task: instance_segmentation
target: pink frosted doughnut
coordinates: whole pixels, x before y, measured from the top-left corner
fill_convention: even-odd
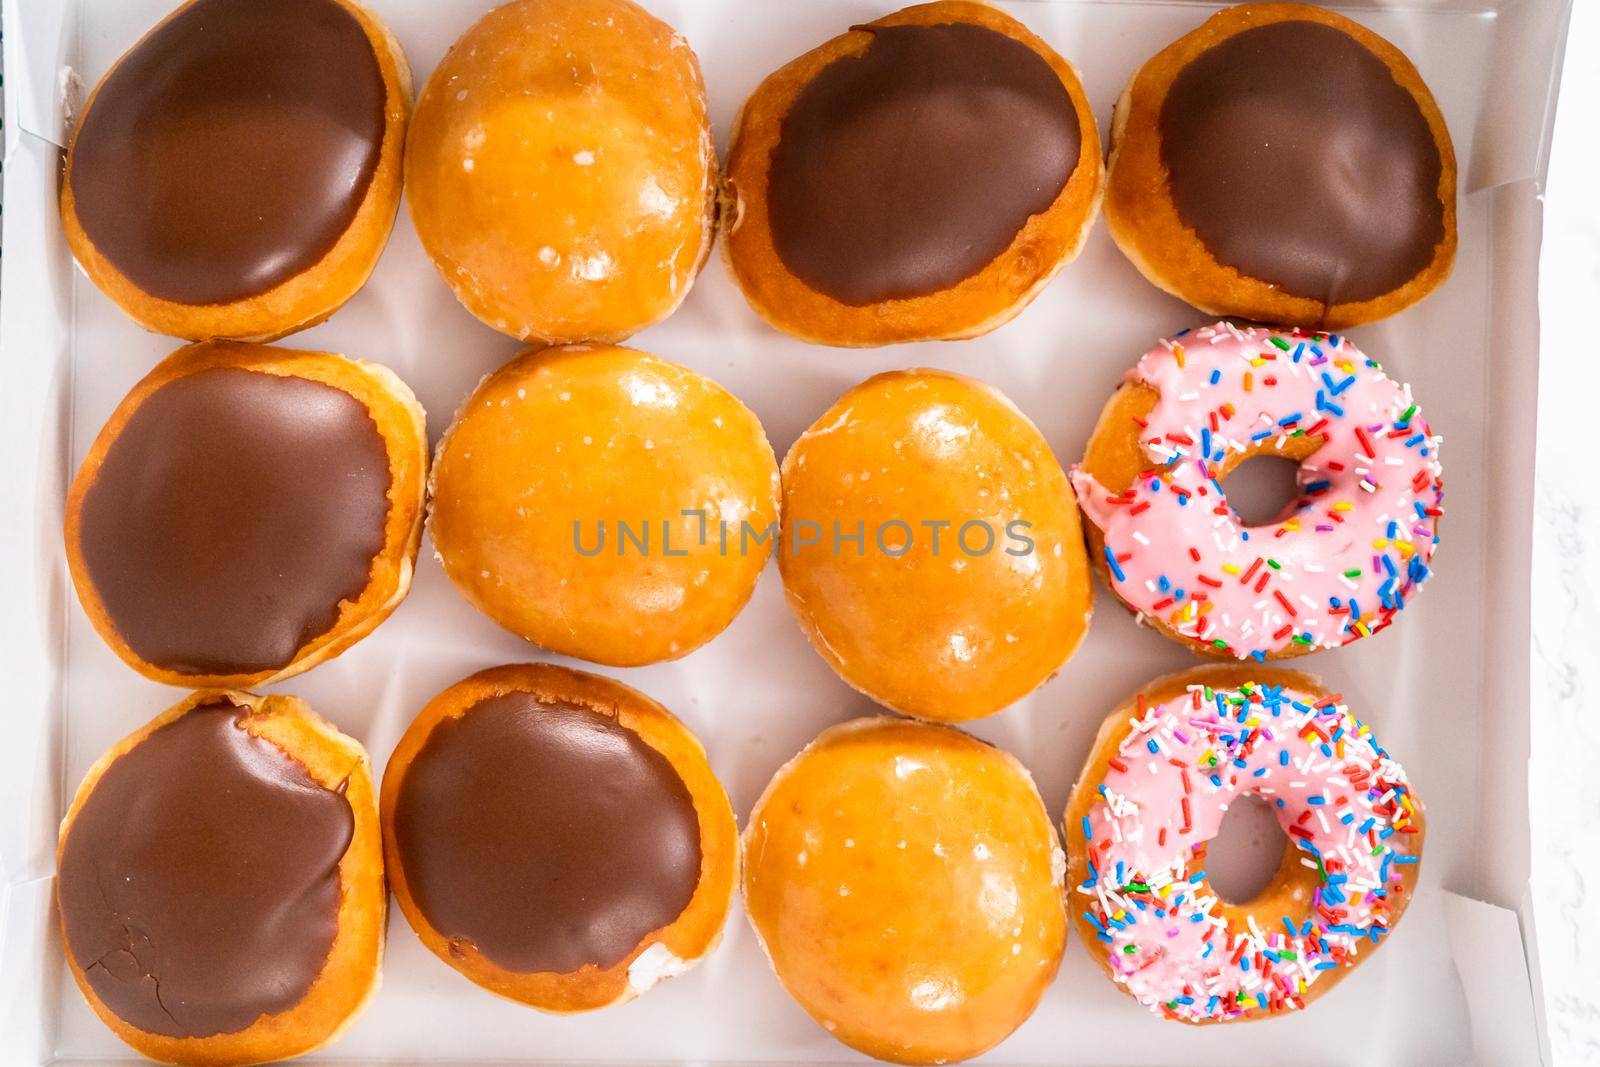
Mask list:
[[[1065,824],[1074,919],[1085,942],[1121,988],[1159,1015],[1192,1023],[1233,1021],[1296,1010],[1332,986],[1393,929],[1414,890],[1425,825],[1422,812],[1402,769],[1339,700],[1306,675],[1263,668],[1209,667],[1159,680],[1109,717],[1069,804]],[[1232,801],[1251,793],[1271,802],[1287,837],[1285,855],[1272,881],[1251,900],[1236,903],[1218,899],[1203,871],[1206,851]]]
[[[1112,588],[1139,617],[1207,655],[1260,661],[1339,646],[1387,627],[1430,573],[1442,495],[1439,444],[1406,386],[1396,383],[1347,339],[1336,335],[1237,327],[1223,322],[1166,339],[1142,358],[1102,414],[1083,463],[1070,472],[1081,505],[1090,522],[1093,555]],[[1229,505],[1222,481],[1243,459],[1271,453],[1299,461],[1299,495],[1275,521],[1246,527]]]

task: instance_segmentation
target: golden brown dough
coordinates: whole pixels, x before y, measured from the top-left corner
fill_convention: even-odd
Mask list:
[[[1030,775],[1014,757],[953,728],[886,718],[855,719],[825,731],[775,775],[750,817],[745,833],[744,895],[752,924],[783,987],[835,1038],[872,1057],[907,1064],[951,1063],[979,1054],[1000,1042],[1027,1019],[1057,971],[1065,940],[1061,849]]]
[[[779,560],[789,604],[817,651],[843,679],[888,708],[923,719],[961,722],[990,714],[1025,696],[1055,673],[1076,649],[1087,628],[1093,599],[1077,506],[1065,476],[1040,432],[1004,395],[980,381],[942,371],[914,370],[883,373],[847,392],[796,441],[783,462],[784,524]]]
[[[548,650],[619,667],[682,657],[722,631],[745,605],[771,551],[777,515],[778,472],[759,420],[738,399],[707,377],[652,355],[621,347],[577,345],[526,352],[486,379],[463,405],[438,449],[431,508],[432,538],[448,575],[467,599],[506,629]]]
[[[493,328],[527,342],[618,341],[668,316],[685,297],[712,243],[715,161],[698,59],[680,34],[628,0],[513,0],[490,11],[456,41],[422,91],[409,137],[406,164],[407,199],[420,239],[446,283],[470,312]]]

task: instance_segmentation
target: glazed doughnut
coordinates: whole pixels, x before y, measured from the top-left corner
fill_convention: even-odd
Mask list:
[[[1074,922],[1092,954],[1121,988],[1162,1017],[1195,1024],[1252,1020],[1296,1011],[1331,988],[1374,950],[1399,921],[1415,890],[1424,834],[1424,814],[1403,770],[1340,699],[1304,673],[1241,666],[1212,666],[1158,679],[1108,716],[1070,800],[1065,821]],[[1221,900],[1204,875],[1206,851],[1232,801],[1251,795],[1269,799],[1286,834],[1285,854],[1271,882],[1248,902]]]
[[[846,682],[888,708],[926,720],[963,721],[990,714],[1026,696],[1055,673],[1076,649],[1086,631],[1092,604],[1092,585],[1073,493],[1046,440],[1021,411],[997,389],[970,378],[933,369],[883,373],[848,391],[795,441],[783,463],[783,529],[778,558],[789,605],[817,652]]]
[[[68,967],[84,997],[103,1022],[140,1054],[164,1063],[203,1065],[254,1064],[299,1056],[336,1039],[376,992],[383,953],[387,903],[375,789],[366,752],[293,697],[214,690],[193,694],[112,748],[87,773],[63,820],[57,856],[57,902]]]
[[[734,132],[723,195],[724,249],[732,272],[754,310],[779,329],[807,341],[844,347],[978,336],[1010,320],[1079,252],[1098,210],[1104,176],[1094,115],[1073,67],[1021,23],[987,3],[941,0],[902,10],[833,38],[769,76],[746,103]]]
[[[419,238],[443,278],[467,310],[492,328],[528,342],[618,341],[668,316],[687,295],[712,243],[716,161],[698,60],[681,35],[628,0],[514,0],[492,9],[458,39],[433,73],[418,101],[406,154],[406,196]]]
[[[66,556],[79,599],[95,630],[124,661],[147,677],[172,685],[230,687],[279,681],[337,655],[375,628],[407,594],[421,533],[428,458],[423,411],[406,385],[388,369],[336,355],[233,342],[206,342],[178,349],[126,395],[90,448],[69,492],[65,526]]]
[[[121,58],[91,94],[72,138],[60,193],[62,218],[69,245],[92,282],[146,329],[188,339],[272,340],[324,320],[364,285],[387,241],[400,198],[402,154],[411,78],[398,42],[375,16],[353,0],[191,0],[161,22]]]
[[[720,385],[691,370],[628,348],[581,345],[526,352],[486,379],[466,401],[438,447],[431,507],[431,535],[446,572],[466,599],[505,628],[545,649],[600,663],[630,667],[685,655],[721,632],[747,603],[771,550],[778,509],[778,468],[757,417]]]
[[[1200,653],[1223,658],[1279,659],[1346,644],[1388,627],[1430,575],[1442,500],[1439,444],[1406,385],[1397,384],[1347,338],[1337,335],[1237,327],[1225,322],[1165,339],[1142,358],[1104,408],[1073,481],[1090,527],[1091,558],[1109,586],[1141,620]],[[1264,454],[1298,461],[1298,494],[1272,522],[1248,527],[1229,504],[1223,480],[1243,462]]]
[[[1118,246],[1152,283],[1209,314],[1338,330],[1390,316],[1426,296],[1449,275],[1457,246],[1455,158],[1443,116],[1414,65],[1388,41],[1342,15],[1300,3],[1246,3],[1223,10],[1152,58],[1134,76],[1114,111],[1106,201],[1107,224]]]
[[[404,734],[384,773],[382,802],[385,853],[391,885],[405,917],[428,948],[467,978],[500,995],[551,1013],[580,1012],[622,1003],[695,966],[719,941],[734,890],[739,848],[734,813],[695,736],[668,711],[639,692],[609,679],[542,663],[490,668],[457,683],[432,700]]]
[[[977,1055],[1001,1042],[1028,1018],[1058,970],[1066,934],[1062,879],[1065,862],[1049,817],[1027,770],[1012,756],[951,727],[882,717],[853,720],[828,729],[776,773],[751,814],[745,833],[744,895],[751,923],[782,985],[807,1013],[836,1039],[870,1056],[904,1064],[947,1064]]]

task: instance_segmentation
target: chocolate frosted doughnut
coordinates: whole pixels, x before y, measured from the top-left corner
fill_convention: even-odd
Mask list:
[[[384,28],[362,9],[343,0],[194,0],[157,26],[113,67],[91,97],[71,144],[61,206],[70,242],[92,279],[130,314],[151,329],[195,339],[223,336],[266,341],[326,317],[363,284],[387,238],[398,201],[400,152],[409,88],[403,56]]]
[[[771,75],[746,105],[730,155],[726,247],[735,275],[755,309],[779,327],[804,339],[846,346],[977,335],[1012,317],[1079,248],[1098,205],[1101,181],[1098,134],[1073,68],[1021,24],[987,5],[945,0],[904,10],[836,38]]]
[[[63,936],[72,973],[95,1010],[118,1035],[146,1056],[173,1063],[251,1063],[301,1054],[328,1041],[367,1000],[376,983],[382,944],[385,897],[374,788],[364,752],[292,698],[215,691],[193,695],[114,748],[89,772],[64,822],[58,859],[58,895]]]
[[[286,677],[335,654],[373,628],[406,593],[420,530],[427,453],[420,409],[405,385],[384,369],[331,355],[212,342],[179,350],[128,395],[92,447],[68,499],[67,545],[75,583],[91,620],[121,657],[148,676],[177,684],[239,685]]]
[[[1209,313],[1338,329],[1390,315],[1421,298],[1448,275],[1455,249],[1455,168],[1451,142],[1438,108],[1413,65],[1388,42],[1348,19],[1305,4],[1246,5],[1222,12],[1144,64],[1118,104],[1107,198],[1107,219],[1117,243],[1155,284]]]
[[[845,304],[860,306],[927,295],[952,287],[976,273],[1007,249],[1031,216],[1048,210],[1078,165],[1082,137],[1070,94],[1048,62],[1023,42],[971,22],[943,24],[867,26],[872,41],[864,52],[832,62],[805,86],[784,118],[772,156],[768,195],[774,245],[783,264],[808,284]]]
[[[641,694],[608,679],[546,665],[521,665],[483,671],[446,690],[421,712],[391,758],[384,782],[383,815],[391,880],[405,916],[429,948],[471,980],[508,997],[552,1013],[590,1010],[627,1000],[693,965],[714,946],[727,913],[736,863],[735,824],[730,806],[691,733],[668,712]]]

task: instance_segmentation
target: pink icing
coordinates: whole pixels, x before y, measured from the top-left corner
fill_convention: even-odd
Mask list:
[[[1294,646],[1336,647],[1386,627],[1430,573],[1442,494],[1438,443],[1405,385],[1397,384],[1348,340],[1337,335],[1244,328],[1220,323],[1163,340],[1127,376],[1156,390],[1160,397],[1139,431],[1151,468],[1123,493],[1113,494],[1076,465],[1070,473],[1083,511],[1102,532],[1114,589],[1136,615],[1160,618],[1181,635],[1244,658],[1261,658]],[[1267,444],[1279,448],[1298,435],[1322,436],[1324,443],[1299,468],[1300,495],[1277,521],[1258,527],[1244,526],[1211,471],[1223,457]]]
[[[1280,687],[1246,685],[1235,691],[1192,686],[1184,697],[1142,709],[1097,790],[1100,797],[1078,829],[1087,843],[1090,876],[1075,888],[1088,901],[1084,916],[1098,929],[1117,982],[1158,1014],[1194,1021],[1221,1021],[1300,1008],[1306,989],[1327,971],[1353,964],[1359,945],[1385,936],[1401,885],[1401,865],[1417,862],[1411,842],[1419,809],[1402,770],[1344,705]],[[1201,871],[1190,869],[1195,849],[1215,836],[1231,801],[1249,793],[1270,800],[1286,833],[1320,881],[1309,913],[1228,923]]]

